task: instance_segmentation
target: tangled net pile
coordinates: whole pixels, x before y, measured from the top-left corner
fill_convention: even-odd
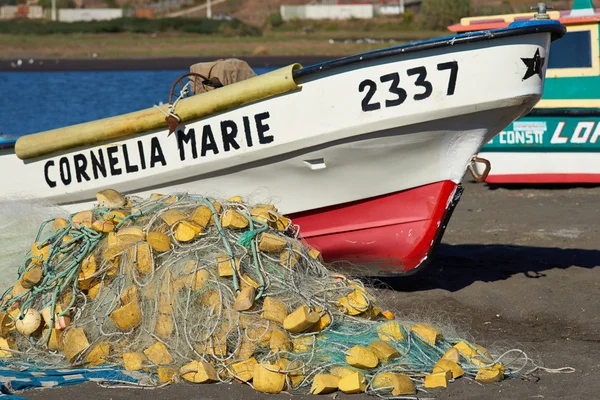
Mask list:
[[[498,357],[494,359],[484,348],[460,339],[444,338],[441,332],[429,324],[413,324],[399,321],[391,311],[382,311],[362,283],[325,269],[318,252],[298,240],[298,229],[271,204],[248,206],[239,197],[222,202],[186,194],[166,196],[154,195],[149,198],[125,197],[112,189],[97,193],[98,205],[93,209],[45,222],[19,270],[19,281],[2,296],[0,311],[0,359],[34,363],[38,366],[110,366],[147,372],[155,386],[183,379],[194,383],[239,381],[251,385],[258,391],[272,393],[295,389],[316,394],[340,390],[346,393],[366,392],[383,396],[409,396],[426,388],[446,386],[448,382],[463,375],[485,382],[496,382],[525,368],[528,360],[521,352],[513,357],[519,365],[512,369]]]

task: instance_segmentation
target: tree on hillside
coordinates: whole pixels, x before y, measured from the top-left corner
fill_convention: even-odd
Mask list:
[[[460,18],[469,16],[471,0],[422,0],[421,13],[421,21],[424,26],[430,29],[436,29],[445,30],[448,26],[459,22]]]

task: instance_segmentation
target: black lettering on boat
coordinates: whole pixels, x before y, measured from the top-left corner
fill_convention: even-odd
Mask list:
[[[53,188],[57,186],[57,185],[56,181],[51,180],[49,176],[49,168],[55,165],[55,162],[52,160],[48,160],[50,161],[47,161],[44,167],[44,177],[46,182],[50,188]]]
[[[61,157],[59,161],[59,170],[62,183],[66,186],[70,184],[72,180],[72,179],[69,162],[67,158],[65,157]]]
[[[77,182],[80,183],[85,179],[86,181],[90,181],[90,178],[86,170],[87,168],[88,162],[86,158],[83,154],[77,154],[73,156],[74,161],[75,177]]]
[[[225,120],[220,123],[222,139],[223,141],[223,149],[226,153],[232,149],[230,148],[239,149],[240,147],[238,143],[237,143],[235,139],[237,135],[238,131],[237,125],[234,121],[230,120]]]
[[[427,80],[427,70],[426,66],[418,66],[406,70],[406,77],[416,76],[413,86],[417,88],[422,88],[421,93],[414,94],[413,99],[417,101],[425,100],[432,95],[434,88],[432,83]],[[396,99],[388,99],[384,102],[386,108],[399,106],[405,102],[407,95],[406,90],[400,87],[401,78],[399,72],[395,72],[380,76],[380,83],[391,82],[388,92],[396,95]],[[381,109],[381,103],[372,101],[378,89],[376,83],[370,79],[363,79],[357,88],[360,93],[366,92],[361,102],[361,108],[364,113]],[[437,64],[437,71],[450,71],[449,81],[446,90],[446,96],[452,96],[455,92],[459,66],[457,60],[448,62]]]
[[[415,86],[421,87],[425,90],[421,93],[413,95],[413,99],[418,101],[423,100],[431,96],[433,89],[432,84],[426,80],[427,74],[427,70],[425,66],[421,66],[407,70],[407,75],[412,76],[417,75],[415,82],[414,81]]]
[[[271,117],[269,111],[258,114],[254,116],[255,120],[259,142],[261,144],[267,144],[273,142],[274,138],[273,136],[265,136],[264,134],[270,130],[270,126],[263,121]]]
[[[115,154],[118,150],[118,146],[111,146],[106,149],[107,151],[107,155],[109,163],[111,176],[121,175],[123,173],[122,172],[121,168],[117,168],[117,165],[119,161]]]
[[[128,152],[127,145],[123,144],[122,147],[125,165],[125,169],[126,173],[131,173],[136,172],[140,169],[139,168],[136,164],[131,165],[130,163],[129,154]]]
[[[209,149],[213,151],[214,154],[218,154],[219,152],[212,130],[211,125],[204,125],[202,134],[202,138],[201,157],[204,157]]]
[[[99,179],[100,172],[105,179],[107,176],[107,171],[105,161],[103,154],[102,149],[98,149],[98,159],[93,151],[90,151],[90,155],[92,167],[92,172],[95,179]]]
[[[140,139],[137,143],[139,152],[140,158],[141,169],[144,170],[146,169],[146,162],[144,150],[143,145],[143,143]]]
[[[457,61],[450,61],[452,62],[441,63],[437,65],[438,71],[450,70],[450,75],[446,94],[449,96],[453,95],[455,91],[456,85],[457,76],[459,67]]]
[[[245,116],[243,117],[244,131],[245,135],[248,148],[253,146],[253,142],[251,134],[250,120],[249,117]]]
[[[361,106],[364,112],[377,110],[381,108],[381,104],[377,102],[375,103],[370,103],[377,89],[377,86],[375,82],[369,79],[366,79],[359,84],[359,92],[364,92],[368,88],[367,92],[365,96],[362,101]],[[385,75],[381,77],[381,78],[384,83],[383,79],[389,75]]]
[[[151,150],[150,163],[149,165],[152,169],[159,161],[163,167],[167,164],[163,152],[160,142],[156,136],[151,139]]]
[[[400,79],[400,75],[396,72],[394,73],[385,75],[380,78],[381,83],[391,82],[389,92],[395,94],[398,98],[391,100],[385,100],[386,107],[392,107],[400,105],[405,101],[407,97],[407,93],[403,88],[399,87]]]
[[[176,134],[179,151],[180,159],[182,161],[184,161],[186,156],[185,148],[184,144],[190,144],[192,151],[192,158],[197,160],[198,156],[196,138],[195,131],[192,127],[186,134],[184,130],[178,130]]]

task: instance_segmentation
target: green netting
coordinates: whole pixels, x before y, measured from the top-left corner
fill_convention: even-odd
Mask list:
[[[391,311],[382,311],[363,283],[327,269],[316,252],[297,238],[298,229],[270,205],[248,205],[237,199],[223,201],[185,194],[125,199],[113,193],[110,201],[99,197],[103,206],[43,223],[31,250],[19,268],[17,283],[2,296],[0,311],[0,358],[51,367],[111,365],[122,368],[147,371],[155,386],[183,379],[196,382],[245,382],[260,391],[275,392],[283,390],[320,391],[317,381],[324,375],[335,375],[340,388],[348,393],[364,391],[382,396],[410,395],[440,382],[460,376],[456,369],[447,376],[448,364],[439,364],[442,357],[452,360],[464,376],[491,382],[524,370],[532,361],[519,350],[495,356],[459,338],[444,338],[444,332],[428,324],[399,320]],[[412,387],[400,389],[390,376],[405,378]],[[375,356],[376,365],[364,366],[360,360]]]

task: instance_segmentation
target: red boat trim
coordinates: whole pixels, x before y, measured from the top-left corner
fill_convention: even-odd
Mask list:
[[[556,174],[507,174],[489,175],[486,180],[486,182],[496,184],[509,184],[513,183],[517,184],[521,184],[525,183],[530,184],[566,183],[600,183],[600,174],[589,174],[583,173],[579,174],[561,173]]]
[[[329,263],[350,261],[356,271],[364,271],[365,275],[384,277],[412,274],[427,265],[442,237],[453,210],[461,196],[463,188],[452,181],[441,181],[381,196],[319,209],[289,215],[300,228],[300,237],[322,252],[323,260]]]

